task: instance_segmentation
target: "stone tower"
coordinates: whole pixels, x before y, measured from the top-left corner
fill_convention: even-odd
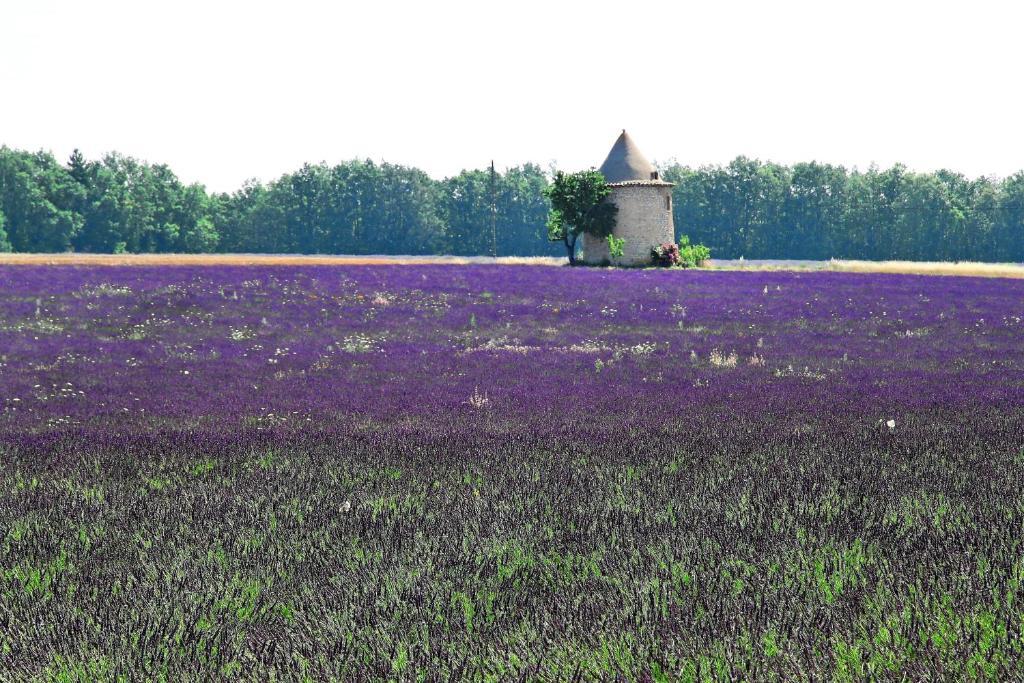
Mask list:
[[[614,265],[637,266],[651,264],[651,249],[661,244],[674,242],[671,189],[673,184],[660,179],[657,171],[639,150],[629,135],[623,129],[600,169],[612,191],[606,200],[614,203],[618,209],[613,236],[625,240],[622,257],[614,259],[610,257],[607,241],[584,233],[582,237],[583,262],[591,264],[610,263]]]

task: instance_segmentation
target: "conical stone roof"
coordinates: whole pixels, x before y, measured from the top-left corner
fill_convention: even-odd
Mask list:
[[[656,168],[646,159],[630,136],[623,130],[599,170],[604,176],[607,183],[612,184],[634,181],[657,182]]]

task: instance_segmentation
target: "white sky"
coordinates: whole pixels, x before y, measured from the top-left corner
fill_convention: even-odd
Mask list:
[[[598,165],[624,126],[651,159],[695,165],[726,162],[740,154],[787,163],[814,160],[863,167],[903,162],[920,171],[947,167],[971,175],[1007,175],[1024,167],[1024,3],[875,1],[813,2],[510,1],[506,2],[305,1],[0,0],[0,145],[50,150],[63,160],[76,145],[90,158],[114,150],[172,167],[184,180],[202,182],[213,190],[233,190],[249,177],[269,180],[309,162],[370,158],[420,167],[437,178],[495,162],[502,168],[530,161],[571,170]]]

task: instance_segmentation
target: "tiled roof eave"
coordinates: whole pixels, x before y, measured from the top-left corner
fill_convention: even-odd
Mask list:
[[[668,186],[670,187],[675,185],[675,183],[665,181],[658,179],[660,180],[631,180],[608,183],[606,184],[610,187],[643,186]]]

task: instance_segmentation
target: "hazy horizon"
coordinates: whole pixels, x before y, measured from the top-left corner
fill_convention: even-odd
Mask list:
[[[787,164],[813,160],[861,169],[902,163],[919,172],[945,168],[972,176],[1005,176],[1024,169],[1024,96],[1015,85],[1023,53],[1016,35],[1024,10],[985,1],[971,5],[876,2],[823,6],[814,3],[681,5],[652,2],[635,10],[609,3],[519,3],[509,8],[458,2],[347,7],[297,1],[284,10],[270,3],[223,2],[207,7],[195,0],[163,5],[108,1],[83,5],[65,0],[46,0],[0,10],[0,83],[6,104],[0,111],[0,144],[23,149],[47,149],[63,160],[76,147],[93,159],[112,150],[171,167],[185,182],[200,182],[215,192],[236,190],[248,177],[269,181],[304,164],[367,158],[421,168],[436,179],[495,162],[499,169],[530,163],[573,170],[599,165],[623,127],[651,160],[689,165],[723,164],[740,155]]]

